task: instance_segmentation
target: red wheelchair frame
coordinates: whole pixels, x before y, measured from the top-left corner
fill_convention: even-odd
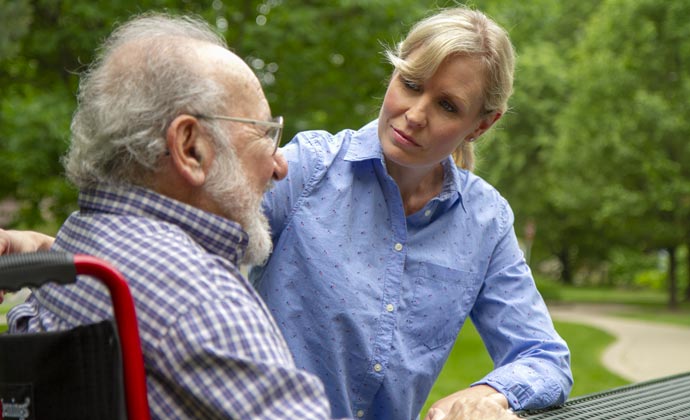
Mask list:
[[[76,282],[76,275],[89,275],[101,281],[108,289],[111,296],[117,332],[119,337],[123,372],[123,380],[126,412],[129,420],[137,419],[150,420],[150,414],[147,398],[146,379],[135,308],[128,284],[120,272],[109,264],[98,258],[86,255],[57,252],[35,252],[37,253],[17,254],[0,256],[0,289],[15,291],[27,286],[38,287],[48,282],[55,282],[61,284],[68,284]]]

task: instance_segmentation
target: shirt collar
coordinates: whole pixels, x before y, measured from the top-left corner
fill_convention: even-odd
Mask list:
[[[380,160],[381,164],[385,166],[385,162],[378,134],[378,120],[376,119],[364,126],[353,134],[347,151],[345,155],[344,160],[353,162],[376,159]],[[437,199],[440,201],[448,201],[448,205],[452,205],[458,198],[462,207],[466,211],[465,203],[463,203],[461,190],[468,180],[468,171],[458,168],[451,155],[442,162],[444,170],[444,182],[442,190]]]
[[[122,186],[100,185],[93,188],[81,190],[79,194],[79,206],[82,213],[96,212],[101,213],[110,213],[151,218],[176,225],[207,251],[227,259],[236,265],[242,258],[248,243],[248,236],[238,223],[167,197],[148,189],[134,186]]]
[[[383,164],[384,160],[383,154],[378,135],[378,120],[373,120],[353,134],[347,151],[344,158],[345,161],[350,161],[354,162],[375,159],[379,159]]]
[[[457,200],[460,200],[460,204],[464,211],[466,212],[465,200],[463,198],[462,190],[467,183],[468,175],[468,171],[461,169],[456,165],[451,155],[442,163],[444,170],[444,183],[441,192],[439,196],[439,200],[448,200],[451,205]]]

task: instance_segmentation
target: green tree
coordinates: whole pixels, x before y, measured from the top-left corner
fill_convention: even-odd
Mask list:
[[[478,143],[478,171],[506,196],[515,210],[517,234],[523,237],[526,226],[535,223],[534,263],[555,256],[561,261],[563,278],[571,281],[582,268],[605,266],[612,248],[644,251],[682,249],[675,261],[690,266],[687,250],[690,246],[690,175],[684,162],[689,155],[687,112],[688,79],[685,58],[689,56],[688,2],[657,3],[650,0],[587,0],[580,2],[477,0],[472,3],[508,28],[518,53],[515,89],[510,110],[490,136]],[[301,1],[263,0],[215,1],[203,4],[186,0],[125,0],[103,4],[78,0],[15,0],[0,3],[0,165],[3,169],[0,202],[13,200],[21,204],[21,213],[10,226],[43,229],[46,221],[60,222],[75,206],[75,191],[65,182],[59,159],[66,149],[79,72],[92,60],[94,49],[116,24],[135,13],[152,10],[198,14],[218,28],[235,51],[249,63],[261,79],[274,113],[286,116],[286,141],[299,130],[357,128],[375,117],[391,70],[381,53],[386,45],[395,44],[416,20],[439,7],[454,5],[454,1],[439,1],[432,6],[411,0],[309,0]],[[690,268],[671,271],[690,276]],[[690,297],[690,278],[686,295]]]
[[[601,248],[605,245],[587,228],[588,222],[586,214],[569,211],[561,207],[555,194],[562,174],[550,171],[552,155],[560,134],[555,119],[569,99],[572,89],[568,75],[572,64],[572,51],[580,38],[585,23],[600,1],[556,2],[546,0],[527,2],[492,1],[480,6],[509,30],[518,54],[515,78],[514,94],[510,103],[510,110],[503,118],[493,136],[481,141],[479,145],[480,158],[478,173],[494,183],[515,209],[517,235],[525,236],[527,226],[536,226],[535,254],[544,259],[556,256],[561,264],[561,279],[572,284],[575,268],[585,259],[595,259],[602,255]]]
[[[366,0],[313,0],[300,2],[279,2],[273,7],[263,5],[257,9],[260,13],[246,21],[266,22],[260,25],[243,25],[241,33],[227,33],[227,40],[252,67],[261,78],[274,113],[286,115],[286,141],[299,130],[324,129],[334,132],[346,128],[358,128],[377,116],[379,104],[383,97],[388,77],[392,70],[386,62],[382,53],[384,46],[392,45],[400,40],[411,24],[429,11],[427,6],[408,0],[392,0],[377,2]],[[228,8],[223,14],[229,18],[237,14]]]
[[[385,80],[390,71],[381,53],[384,44],[394,44],[411,23],[430,10],[412,0],[392,0],[381,2],[358,0],[285,2],[279,0],[223,2],[219,0],[203,5],[183,0],[125,0],[107,3],[76,0],[33,0],[0,5],[2,16],[14,22],[0,27],[0,82],[3,92],[0,102],[0,162],[6,175],[0,187],[0,201],[10,198],[22,204],[22,211],[12,225],[27,228],[36,227],[47,220],[61,221],[75,206],[75,192],[64,180],[59,159],[66,149],[69,136],[69,123],[75,104],[78,75],[92,59],[95,48],[117,23],[136,13],[153,10],[199,14],[220,31],[234,50],[250,64],[262,81],[274,113],[286,116],[286,139],[299,130],[357,128],[376,116],[376,110],[385,90]]]
[[[583,38],[577,45],[570,74],[572,90],[569,101],[557,117],[559,136],[554,155],[554,169],[562,178],[558,195],[561,208],[568,213],[590,214],[592,230],[601,234],[609,246],[616,243],[640,250],[665,249],[669,251],[670,306],[676,305],[675,249],[687,242],[690,216],[690,168],[684,162],[690,154],[690,147],[687,141],[690,125],[681,117],[687,113],[688,69],[683,65],[690,48],[690,5],[683,2],[660,3],[649,0],[604,0],[588,22]]]

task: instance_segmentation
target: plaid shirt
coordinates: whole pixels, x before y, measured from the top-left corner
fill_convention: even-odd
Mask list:
[[[152,417],[160,419],[185,418],[228,419],[323,419],[328,417],[330,409],[321,383],[316,377],[295,368],[291,355],[280,332],[262,300],[236,267],[249,241],[246,233],[235,223],[141,188],[100,187],[79,193],[80,211],[70,216],[58,233],[54,249],[100,257],[117,267],[128,280],[135,301],[147,375],[148,396]],[[110,299],[105,287],[83,275],[73,286],[45,286],[31,295],[26,302],[13,309],[8,316],[11,332],[41,331],[64,329],[112,316]]]

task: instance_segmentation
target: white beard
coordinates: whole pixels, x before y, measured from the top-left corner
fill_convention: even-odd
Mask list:
[[[221,209],[223,216],[240,224],[248,235],[248,246],[240,263],[250,265],[261,265],[267,260],[272,250],[272,241],[268,221],[261,208],[261,204],[263,195],[255,192],[249,188],[249,180],[241,164],[237,159],[233,151],[225,149],[218,153],[209,173],[205,188]]]
[[[270,228],[267,219],[259,206],[254,215],[251,215],[246,223],[241,223],[249,237],[249,241],[247,249],[241,263],[249,265],[263,265],[271,254],[272,248],[272,239],[270,233]]]

